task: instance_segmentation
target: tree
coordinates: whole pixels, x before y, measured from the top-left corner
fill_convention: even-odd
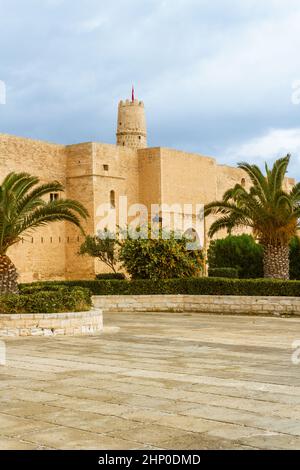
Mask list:
[[[89,216],[87,210],[77,201],[70,199],[59,199],[47,202],[44,197],[52,193],[64,192],[64,188],[60,183],[56,181],[44,184],[40,184],[39,179],[26,173],[10,173],[5,178],[0,187],[0,294],[13,293],[17,293],[18,289],[17,280],[18,276],[16,268],[6,253],[10,247],[21,240],[21,235],[24,236],[36,229],[49,223],[57,221],[69,221],[83,231],[80,220],[80,218],[86,219]]]
[[[220,230],[225,228],[229,231],[234,228],[247,227],[251,228],[254,236],[264,248],[263,256],[264,276],[268,278],[276,278],[289,279],[289,242],[296,234],[299,228],[300,206],[300,183],[296,184],[288,194],[283,188],[284,179],[290,159],[290,154],[285,157],[277,160],[271,169],[265,164],[266,175],[255,165],[251,165],[247,163],[241,163],[237,166],[246,172],[253,185],[247,190],[243,185],[239,184],[225,192],[222,200],[212,202],[205,207],[205,215],[213,214],[219,216],[212,224],[209,230],[210,238]]]
[[[161,279],[187,277],[199,276],[202,272],[203,266],[203,256],[201,250],[187,250],[187,244],[190,240],[185,237],[177,238],[176,234],[172,231],[168,233],[160,231],[157,238],[151,238],[149,227],[149,234],[148,238],[136,238],[128,234],[127,238],[120,243],[120,260],[127,271],[133,279]]]
[[[290,262],[290,278],[294,280],[300,280],[300,240],[298,236],[296,236],[291,240],[290,245],[290,252],[289,256]]]
[[[100,233],[96,236],[87,236],[85,240],[81,246],[79,254],[84,255],[86,254],[92,257],[98,258],[102,262],[106,264],[114,273],[117,273],[116,266],[118,261],[117,254],[117,245],[118,243],[115,236],[107,231]]]
[[[257,243],[251,235],[243,234],[244,235],[236,236],[230,235],[222,239],[212,240],[209,246],[207,257],[209,268],[237,268],[240,278],[258,278],[263,277],[263,247]]]

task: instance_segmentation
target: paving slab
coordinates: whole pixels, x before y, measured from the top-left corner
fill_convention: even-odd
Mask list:
[[[300,339],[300,318],[278,318],[266,317],[206,315],[187,312],[179,313],[132,313],[124,314],[108,314],[104,315],[105,329],[102,334],[82,337],[56,337],[6,338],[7,361],[5,366],[0,366],[0,449],[228,449],[300,449],[300,366],[292,363],[293,342]]]

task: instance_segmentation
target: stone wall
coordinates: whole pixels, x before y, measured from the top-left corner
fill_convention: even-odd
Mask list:
[[[91,233],[95,233],[107,226],[113,233],[120,224],[124,229],[127,223],[119,219],[120,197],[127,197],[128,208],[139,201],[139,177],[138,156],[136,151],[128,147],[120,147],[113,145],[95,143],[93,146],[94,177],[93,181],[94,187],[94,231]],[[116,227],[110,228],[110,224],[104,221],[102,212],[104,205],[108,205],[109,211],[109,219],[116,222]],[[95,272],[110,272],[110,269],[103,263],[96,259],[95,262]],[[111,193],[113,193],[114,204],[112,205]],[[129,215],[128,222],[131,220]]]
[[[162,201],[161,196],[161,153],[160,148],[152,148],[150,149],[144,149],[138,150],[139,178],[139,202],[147,207],[150,216],[151,204],[161,204]]]
[[[59,313],[47,314],[0,314],[0,337],[30,336],[45,336],[68,335],[81,335],[97,333],[103,330],[103,321],[102,310],[96,309],[86,312]]]
[[[88,211],[90,216],[83,224],[85,230],[87,234],[94,234],[94,187],[93,164],[93,144],[89,143],[81,144],[67,146],[66,150],[67,156],[67,188],[66,195],[68,198],[75,199],[82,203]],[[93,258],[85,256],[79,256],[78,254],[80,247],[84,240],[84,237],[78,228],[70,224],[66,224],[66,232],[68,242],[66,246],[66,279],[72,279],[79,278],[86,279],[93,278],[95,271],[95,262]]]
[[[16,263],[20,276],[20,282],[29,282],[50,279],[65,279],[65,259],[67,240],[66,231],[66,224],[63,222],[55,223],[23,236],[20,242],[12,247],[8,253],[14,263]],[[66,158],[64,146],[41,141],[23,138],[4,134],[0,134],[0,183],[11,171],[20,172],[27,172],[39,177],[42,184],[54,180],[59,180],[64,186],[66,183]]]
[[[186,295],[137,295],[135,296],[125,295],[119,296],[94,296],[93,303],[96,308],[101,308],[105,312],[111,313],[116,312],[122,313],[143,312],[192,312],[218,314],[237,314],[266,315],[300,315],[300,298],[296,297],[238,296]]]
[[[151,204],[180,205],[180,211],[184,204],[204,204],[221,197],[225,190],[237,183],[249,184],[241,170],[218,164],[214,158],[167,148],[147,148],[146,131],[145,110],[143,104],[138,101],[120,103],[118,125],[118,145],[105,144],[90,142],[64,146],[0,133],[0,182],[10,172],[28,172],[39,177],[42,183],[58,180],[66,187],[66,193],[60,197],[76,198],[89,210],[90,218],[83,224],[86,234],[95,234],[101,220],[101,204],[110,203],[112,194],[116,204],[111,204],[110,213],[116,214],[118,224],[119,196],[127,196],[129,206],[141,203],[145,205],[150,213]],[[93,279],[97,272],[106,272],[108,267],[92,258],[78,256],[79,248],[84,239],[82,233],[74,226],[64,222],[48,225],[26,235],[8,251],[20,274],[19,282],[29,282],[43,280],[82,279]],[[210,216],[205,219],[205,229],[206,235],[214,217]],[[295,180],[288,178],[284,182],[285,189],[290,189]],[[135,213],[128,216],[128,222],[135,218]],[[224,231],[217,234],[217,238],[226,236]],[[172,214],[172,209],[163,209],[164,212]],[[210,242],[206,236],[204,246]],[[191,218],[191,224],[195,219]]]

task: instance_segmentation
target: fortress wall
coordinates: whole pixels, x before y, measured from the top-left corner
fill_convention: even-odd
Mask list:
[[[150,216],[150,212],[151,204],[160,204],[161,202],[162,179],[161,168],[161,148],[148,148],[144,149],[138,150],[139,174],[139,201],[147,207],[149,212],[149,218]]]
[[[242,184],[244,179],[246,188],[250,186],[251,182],[246,176],[244,171],[238,168],[231,167],[226,165],[216,165],[216,191],[218,200],[222,199],[223,195],[229,188],[234,187],[237,183]]]
[[[20,281],[25,282],[42,279],[63,279],[65,276],[65,248],[66,242],[65,223],[59,222],[48,226],[33,232],[25,237],[17,244],[8,250],[8,254],[16,265],[20,275]],[[0,134],[0,181],[11,171],[22,172],[27,172],[40,178],[42,183],[57,179],[65,185],[65,173],[66,165],[65,146],[2,134]]]
[[[115,219],[118,226],[122,223],[118,216],[119,212],[119,199],[122,195],[127,197],[128,209],[131,205],[139,202],[139,173],[137,152],[131,148],[97,143],[93,143],[94,161],[94,217],[95,221],[94,228],[94,234],[99,229],[103,228],[103,224],[99,225],[103,216],[101,218],[101,204],[108,204],[107,208]],[[106,272],[110,269],[106,265],[96,260],[96,272]],[[111,191],[114,191],[115,203],[115,208],[111,207]]]
[[[162,201],[169,204],[179,203],[184,204],[204,204],[215,198],[216,194],[216,161],[212,158],[206,157],[191,153],[183,152],[171,149],[161,148],[161,155],[162,181]]]
[[[200,204],[204,204],[216,198],[216,161],[212,158],[206,157],[191,153],[182,152],[177,150],[161,148],[162,182],[162,201],[169,205],[179,203],[183,207],[184,204],[193,204],[193,213],[196,209],[196,205]],[[206,221],[205,232],[210,224],[210,218]],[[196,221],[195,216],[191,222],[191,227]]]
[[[150,209],[151,204],[204,204],[216,199],[220,199],[226,190],[245,179],[246,188],[250,183],[242,170],[224,165],[218,165],[213,158],[166,148],[149,148],[137,150],[127,147],[96,143],[88,143],[66,146],[12,136],[0,133],[0,175],[1,181],[11,171],[21,172],[26,171],[39,177],[42,183],[57,179],[66,186],[65,197],[77,199],[89,210],[90,217],[84,226],[87,233],[95,235],[100,218],[96,211],[102,203],[110,203],[110,192],[114,190],[116,209],[118,213],[119,196],[128,196],[128,206],[138,203],[144,204]],[[40,229],[25,237],[8,252],[21,274],[20,279],[23,282],[48,279],[92,279],[96,272],[105,272],[107,268],[91,258],[78,256],[79,247],[85,238],[78,229],[69,224],[61,222]],[[291,178],[285,178],[285,189],[290,190],[295,181]],[[206,220],[206,233],[214,218],[209,216]],[[227,236],[225,231],[218,234],[217,238]]]
[[[83,204],[88,211],[90,216],[83,225],[84,229],[87,233],[94,233],[94,187],[93,164],[93,143],[84,143],[75,145],[67,146],[66,150],[67,160],[67,197],[77,200]],[[94,277],[95,267],[95,262],[93,258],[86,256],[79,256],[78,253],[80,246],[84,240],[84,237],[78,228],[70,224],[66,224],[67,243],[66,244],[66,279],[88,279]]]
[[[127,196],[129,205],[139,202],[138,179],[138,161],[136,151],[127,147],[119,147],[114,145],[95,143],[86,143],[67,147],[67,195],[80,201],[89,211],[90,217],[85,225],[86,234],[96,234],[101,217],[98,212],[101,208],[101,204],[110,204],[110,192],[114,190],[116,206],[114,210],[118,213],[119,196]],[[80,246],[84,239],[78,229],[68,225],[67,230],[68,242],[66,247],[67,259],[66,277],[70,279],[87,279],[94,278],[96,272],[105,272],[109,269],[102,263],[87,256],[82,257],[78,256]]]
[[[65,146],[41,141],[4,134],[0,134],[0,173],[1,179],[11,171],[22,172],[26,171],[40,177],[42,181],[60,180],[64,185],[66,174],[66,163]]]
[[[179,204],[183,207],[184,204],[204,204],[221,197],[226,190],[241,180],[244,175],[242,171],[234,168],[217,165],[216,160],[213,158],[171,149],[164,148],[144,149],[138,151],[139,158],[140,178],[140,200],[149,207],[153,203],[164,203],[170,206],[174,204]],[[206,218],[205,225],[206,234],[215,217],[211,216]],[[225,234],[220,232],[219,237]]]
[[[139,172],[137,152],[130,148],[111,145],[99,144],[94,144],[94,161],[95,191],[94,195],[95,201],[95,212],[98,206],[104,203],[110,203],[110,194],[113,190],[115,194],[115,199],[117,214],[119,207],[119,196],[126,196],[128,200],[128,205],[134,204],[139,202]],[[95,213],[95,224],[98,225],[99,219]],[[105,164],[109,168],[104,170]],[[117,216],[117,224],[119,222]]]

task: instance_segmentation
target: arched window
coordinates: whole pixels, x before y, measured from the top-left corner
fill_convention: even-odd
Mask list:
[[[110,204],[112,209],[114,209],[116,205],[115,200],[115,192],[116,191],[112,190],[110,192]]]
[[[246,182],[245,178],[242,178],[241,181],[241,185],[244,187],[246,184]]]

